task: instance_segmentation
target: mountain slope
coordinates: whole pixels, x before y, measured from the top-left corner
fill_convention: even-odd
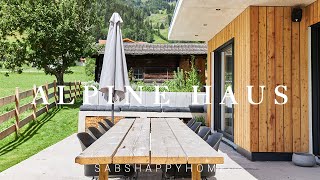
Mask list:
[[[102,39],[106,39],[108,30],[109,22],[108,22],[113,12],[117,12],[121,15],[124,22],[122,27],[123,37],[132,39],[136,41],[140,41],[158,43],[168,43],[167,36],[168,29],[175,6],[176,0],[97,0],[94,10],[97,17],[97,21],[94,27],[93,34],[96,40]]]

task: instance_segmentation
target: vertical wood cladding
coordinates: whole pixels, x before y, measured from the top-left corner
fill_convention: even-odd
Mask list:
[[[234,75],[235,95],[238,105],[235,105],[234,132],[234,142],[243,148],[251,152],[306,152],[309,150],[308,89],[308,33],[307,28],[320,20],[320,8],[314,8],[320,5],[318,1],[303,9],[303,18],[301,22],[291,22],[291,15],[292,7],[249,7],[219,33],[208,42],[208,55],[222,45],[234,37],[235,48],[234,57],[235,68]],[[275,96],[274,90],[277,85],[287,85],[287,91],[282,90],[288,97],[288,102],[284,105],[275,105],[274,101],[282,102],[283,99]],[[248,103],[247,90],[248,84],[254,86],[252,98],[254,102],[259,102],[262,97],[265,100],[259,105],[252,105]],[[209,77],[211,77],[211,57],[208,62]],[[266,86],[263,95],[259,86]],[[209,78],[208,83],[213,81]]]
[[[250,78],[251,70],[255,71],[250,65],[250,61],[251,57],[250,52],[251,47],[250,41],[251,37],[250,32],[250,8],[248,8],[218,34],[214,38],[208,42],[208,82],[210,85],[212,81],[211,77],[212,73],[211,68],[211,53],[216,49],[234,37],[234,84],[235,96],[237,101],[240,105],[235,105],[234,110],[234,142],[244,148],[250,151],[251,138],[250,121],[251,111],[250,113],[251,105],[247,101],[246,86],[250,84]],[[211,111],[209,111],[208,115],[208,119],[210,119]],[[210,120],[209,123],[210,126]]]

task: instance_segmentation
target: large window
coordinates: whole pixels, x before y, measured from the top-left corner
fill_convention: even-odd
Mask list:
[[[223,98],[228,87],[231,87],[234,93],[234,61],[233,52],[234,54],[233,45],[233,40],[232,40],[216,50],[214,53],[215,54],[214,61],[214,119],[215,129],[219,131],[224,133],[225,137],[230,138],[228,139],[233,140],[234,132],[234,108],[231,99],[229,98],[224,99],[223,104],[220,104]]]
[[[144,79],[144,75],[143,70],[142,68],[134,68],[133,73],[135,80],[143,80]]]
[[[320,45],[320,23],[317,24],[312,26],[311,35],[311,61],[312,83],[312,131],[313,149],[313,153],[316,155],[320,155],[320,110],[319,112],[320,104],[320,77],[319,79],[320,73],[320,51],[319,53]]]
[[[222,78],[221,85],[221,97],[223,97],[228,87],[231,87],[233,90],[233,53],[232,44],[228,46],[220,52],[221,54],[221,67],[222,71],[221,78]],[[224,104],[221,104],[221,121],[222,121],[221,125],[221,130],[230,135],[231,136],[233,136],[233,106],[229,97],[224,100]]]

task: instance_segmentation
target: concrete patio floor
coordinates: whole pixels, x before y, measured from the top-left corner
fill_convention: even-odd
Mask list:
[[[24,161],[0,173],[0,179],[15,180],[41,180],[65,180],[88,180],[91,179],[83,176],[83,166],[74,163],[74,158],[80,153],[81,149],[75,134],[44,150]],[[249,180],[253,179],[272,180],[282,179],[291,180],[298,180],[302,179],[315,180],[320,178],[320,168],[319,166],[312,168],[304,168],[295,166],[290,162],[251,162],[236,152],[230,147],[222,143],[220,149],[225,158],[225,164],[217,166],[217,176],[211,180],[217,179],[219,180],[238,179]],[[150,173],[143,172],[139,174],[139,179],[144,180],[154,180],[161,179],[161,172],[154,172]]]

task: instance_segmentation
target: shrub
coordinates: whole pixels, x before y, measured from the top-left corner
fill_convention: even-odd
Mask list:
[[[201,79],[197,69],[194,64],[194,56],[192,56],[191,61],[191,67],[190,71],[185,72],[181,69],[182,70],[178,69],[177,72],[174,72],[174,78],[171,80],[165,82],[162,84],[168,86],[170,91],[175,92],[193,92],[193,86],[198,86],[201,88],[203,85],[200,79]],[[198,91],[200,90],[199,88]]]
[[[134,80],[133,68],[131,67],[128,72],[128,77],[130,82]]]
[[[96,59],[92,58],[88,58],[86,59],[85,68],[85,72],[88,77],[92,78],[92,80],[94,79],[95,75],[95,63]]]
[[[193,56],[190,58],[192,59],[191,62],[191,69],[188,73],[187,71],[186,85],[187,91],[193,91],[193,87],[191,86],[197,86],[201,87],[202,85],[200,78],[200,76],[198,72],[198,69],[195,68],[194,61],[195,57]]]
[[[165,29],[165,27],[163,23],[162,24],[161,22],[160,29]]]
[[[155,87],[154,86],[158,85],[154,82],[151,84],[147,84],[144,82],[140,80],[141,81],[137,81],[131,84],[132,88],[136,91],[140,91],[139,86],[142,86],[142,91],[149,92],[153,92],[155,91]]]
[[[204,126],[206,125],[205,121],[206,123],[206,118],[203,116],[197,116],[195,117],[196,121],[197,122],[201,122],[202,124],[200,125]]]
[[[87,82],[83,82],[83,85],[86,86],[93,86],[97,88],[98,90],[99,88],[99,83],[94,81],[89,81]],[[90,87],[89,90],[93,90],[94,89]]]
[[[171,80],[169,80],[163,83],[163,86],[168,86],[169,90],[172,92],[182,92],[187,91],[185,87],[186,85],[185,78],[185,74],[183,70],[178,68],[176,73],[175,71],[174,74],[174,78]]]
[[[17,71],[18,74],[22,74],[23,70],[22,72],[22,69],[19,68]]]

